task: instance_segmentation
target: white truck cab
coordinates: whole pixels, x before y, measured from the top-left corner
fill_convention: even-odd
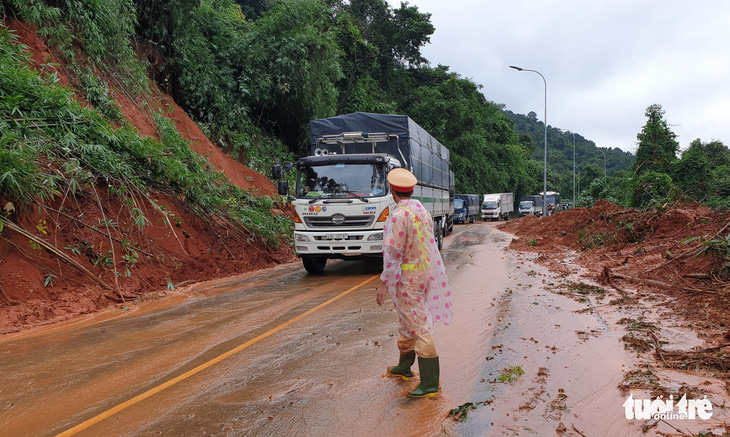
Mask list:
[[[296,162],[296,177],[293,204],[296,213],[294,229],[295,252],[309,273],[318,274],[324,271],[328,259],[344,259],[353,260],[371,257],[382,257],[384,227],[395,205],[387,181],[387,172],[396,167],[408,168],[417,177],[418,183],[414,188],[413,198],[419,200],[432,216],[435,236],[440,250],[454,211],[453,173],[449,168],[449,151],[406,115],[355,113],[324,119],[310,121],[312,156],[305,157]],[[278,194],[289,194],[288,181],[279,181]],[[275,165],[273,171],[275,180],[281,177],[281,166]],[[291,168],[293,164],[287,164],[285,171]]]
[[[301,158],[297,164],[297,178],[293,203],[296,212],[294,238],[296,253],[302,258],[306,269],[316,273],[322,270],[327,258],[359,259],[365,256],[378,256],[382,255],[383,227],[390,214],[390,210],[394,204],[386,179],[388,170],[401,165],[395,158],[380,154],[358,155],[330,155]]]
[[[518,210],[520,218],[521,217],[526,216],[532,214],[534,214],[535,210],[534,209],[534,202],[532,201],[520,201],[519,204]]]

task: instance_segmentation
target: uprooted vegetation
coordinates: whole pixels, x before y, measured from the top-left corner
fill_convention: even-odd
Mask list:
[[[577,252],[576,261],[605,286],[618,290],[622,300],[613,303],[629,302],[633,296],[625,290],[630,289],[663,294],[667,299],[667,305],[682,316],[723,333],[730,329],[730,244],[729,213],[717,213],[698,203],[680,204],[646,210],[621,208],[602,199],[590,208],[578,208],[558,213],[542,219],[530,216],[503,224],[500,228],[518,236],[510,245],[515,249],[539,253],[538,261],[561,258],[566,248]],[[527,244],[534,239],[537,244]]]
[[[515,249],[540,253],[536,261],[556,264],[565,254],[566,248],[577,252],[577,262],[606,287],[617,291],[620,297],[609,301],[609,305],[635,307],[641,299],[661,305],[683,320],[682,325],[702,331],[702,337],[710,342],[710,347],[687,350],[670,349],[658,336],[662,328],[657,323],[641,318],[624,318],[619,321],[628,331],[622,338],[626,348],[640,354],[652,353],[665,368],[706,372],[720,378],[730,379],[730,278],[727,273],[730,262],[730,217],[728,213],[718,214],[697,203],[671,205],[665,208],[646,210],[625,209],[601,200],[591,208],[579,208],[562,212],[543,219],[529,217],[504,224],[500,227],[518,236],[510,245]],[[581,300],[592,294],[602,298],[601,288],[567,281],[555,290]],[[537,239],[537,245],[523,242]]]
[[[565,266],[568,257],[584,269],[581,273],[600,283],[600,287],[567,281],[555,287],[554,291],[590,305],[585,311],[603,311],[625,330],[619,338],[635,362],[636,368],[626,372],[618,388],[624,396],[636,391],[652,398],[662,397],[679,399],[683,396],[693,399],[709,398],[722,418],[730,388],[730,277],[727,272],[730,261],[730,214],[717,213],[696,202],[646,210],[625,209],[601,200],[592,207],[564,211],[543,219],[529,217],[504,224],[499,227],[518,236],[511,243],[512,249],[537,253],[536,261],[561,270],[566,276],[579,271]],[[657,420],[648,420],[643,427],[644,432],[657,425]],[[588,342],[591,333],[576,330],[579,338]],[[726,423],[714,429],[726,434],[728,430]],[[607,303],[596,304],[603,296],[613,296]],[[703,430],[699,435],[710,435]]]

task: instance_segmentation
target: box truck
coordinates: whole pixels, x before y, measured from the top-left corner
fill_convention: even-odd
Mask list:
[[[476,194],[458,194],[455,196],[454,211],[454,222],[457,223],[468,223],[466,222],[474,223],[481,213],[481,207],[480,196]]]
[[[492,194],[485,194],[483,200],[481,209],[483,220],[498,220],[502,219],[507,220],[509,219],[509,214],[514,211],[513,193],[496,193]]]
[[[395,206],[387,180],[387,174],[391,169],[401,167],[409,170],[419,179],[412,195],[430,212],[439,250],[452,219],[454,208],[453,174],[450,170],[450,151],[406,115],[390,115],[366,113],[355,113],[323,119],[310,121],[311,156],[302,158],[294,164],[286,163],[284,171],[296,166],[296,183],[292,204],[296,212],[294,234],[295,251],[309,274],[323,273],[328,259],[354,260],[369,257],[382,257],[383,241],[383,227]],[[281,180],[278,187],[280,194],[289,194],[288,180]],[[274,165],[274,178],[281,178],[282,166]]]
[[[542,216],[542,202],[543,198],[539,195],[526,195],[520,197],[519,210],[519,215],[522,216],[530,214],[533,214],[537,216]],[[523,208],[523,204],[525,205]]]
[[[520,199],[518,207],[518,211],[519,217],[523,217],[531,214],[535,214],[535,208],[533,200],[526,200],[523,195]]]

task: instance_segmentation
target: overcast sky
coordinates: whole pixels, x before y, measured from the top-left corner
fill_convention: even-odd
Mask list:
[[[722,0],[697,1],[675,0],[548,1],[540,0],[409,0],[422,12],[429,12],[436,31],[421,52],[433,65],[448,65],[451,71],[482,85],[485,97],[513,112],[524,114],[534,111],[540,120],[544,120],[544,84],[539,74],[509,69],[510,65],[539,71],[547,80],[547,120],[549,125],[578,133],[602,147],[617,147],[630,152],[636,152],[638,134],[646,121],[644,110],[653,103],[661,105],[683,151],[696,137],[705,142],[718,139],[730,147],[730,1]],[[399,7],[400,1],[388,0],[391,7]]]

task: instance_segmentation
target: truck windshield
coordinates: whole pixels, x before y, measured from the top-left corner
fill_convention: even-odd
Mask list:
[[[495,201],[485,201],[482,206],[482,208],[487,209],[493,209],[497,208],[497,202]]]
[[[462,199],[455,199],[454,202],[454,208],[458,210],[458,209],[462,209],[464,206],[464,200]]]
[[[520,208],[523,209],[527,209],[533,206],[532,202],[530,201],[521,201],[519,205]]]
[[[378,165],[362,163],[355,164],[349,163],[337,163],[321,166],[303,166],[298,169],[296,187],[296,197],[305,198],[377,197],[384,196],[387,192],[385,184],[385,173],[383,165]]]

